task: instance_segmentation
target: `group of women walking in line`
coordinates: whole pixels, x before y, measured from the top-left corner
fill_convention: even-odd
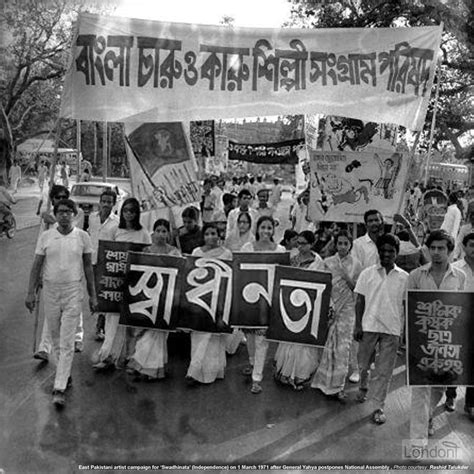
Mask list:
[[[289,385],[296,390],[301,390],[307,386],[319,389],[327,395],[344,401],[344,387],[349,368],[355,318],[355,299],[352,291],[361,268],[359,263],[351,254],[352,239],[347,232],[341,231],[335,238],[336,254],[323,260],[312,248],[315,238],[312,232],[304,231],[296,235],[296,248],[290,252],[292,266],[315,271],[323,271],[332,273],[332,297],[331,320],[325,348],[279,342],[274,359],[274,378],[279,383]],[[120,325],[118,314],[108,314],[106,318],[105,339],[96,357],[94,366],[98,371],[112,367],[125,369],[128,373],[148,381],[158,380],[166,377],[168,357],[166,331],[133,328]],[[235,329],[232,334],[191,331],[191,358],[186,377],[188,384],[209,384],[224,377],[226,365],[226,353],[234,353],[242,339],[246,340],[249,364],[242,373],[252,378],[251,392],[257,394],[262,392],[262,381],[269,343],[266,338],[266,328],[241,330]],[[252,233],[252,218],[248,212],[241,212],[237,220],[237,227],[223,243],[220,239],[218,227],[213,223],[206,223],[202,229],[203,243],[192,251],[192,256],[231,260],[233,252],[287,252],[288,248],[274,241],[275,221],[271,216],[260,216]],[[140,225],[140,208],[137,200],[131,197],[122,206],[115,241],[142,243],[149,246],[143,251],[161,255],[181,256],[181,252],[171,244],[171,231],[169,221],[160,218],[154,223],[152,237]]]

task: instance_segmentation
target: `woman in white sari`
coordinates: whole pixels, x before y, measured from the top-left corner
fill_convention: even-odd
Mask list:
[[[266,329],[245,329],[243,331],[247,339],[247,345],[249,356],[249,362],[250,366],[244,369],[244,375],[252,375],[252,380],[251,393],[258,394],[262,392],[261,382],[263,379],[263,372],[266,356],[268,349],[268,342],[265,337],[266,335]],[[263,216],[258,219],[256,229],[256,241],[245,244],[240,251],[245,252],[287,252],[284,247],[275,243],[273,239],[275,228],[275,220],[270,216]]]
[[[127,342],[132,336],[133,329],[123,326],[119,326],[119,313],[110,313],[106,314],[105,331],[105,339],[96,357],[93,367],[98,370],[104,369],[118,365],[120,359],[126,351]],[[149,232],[140,224],[140,205],[136,198],[127,198],[121,207],[119,225],[114,237],[114,241],[141,243],[148,245],[152,244]]]
[[[137,341],[135,346],[135,350],[127,365],[127,372],[142,376],[143,380],[150,382],[166,378],[166,367],[168,360],[167,341],[168,335],[168,331],[151,329],[147,329],[142,332]],[[170,234],[170,223],[165,219],[159,219],[153,224],[152,245],[145,251],[158,255],[181,256],[181,254],[177,248],[169,244]]]
[[[197,383],[203,383],[208,384],[213,382],[217,379],[223,379],[226,365],[226,338],[227,334],[191,331],[191,361],[187,372],[186,379],[189,385],[194,385]],[[224,260],[231,260],[233,254],[227,249],[219,244],[219,236],[217,226],[213,223],[206,223],[203,227],[203,231],[204,245],[193,250],[192,256],[212,258]]]
[[[317,368],[322,350],[320,348],[296,344],[286,343],[279,343],[275,356],[275,372],[274,377],[276,381],[283,384],[292,386],[296,390],[302,390],[310,380]],[[291,265],[300,268],[317,271],[324,271],[324,264],[322,258],[316,253],[311,250],[315,242],[315,235],[310,231],[302,231],[298,236],[297,242],[298,248],[298,252],[295,257],[291,259]]]
[[[231,252],[240,251],[243,245],[249,242],[255,242],[255,237],[251,229],[252,225],[252,220],[250,214],[247,212],[241,212],[238,217],[237,222],[237,228],[229,235],[225,241],[225,247],[231,251]]]

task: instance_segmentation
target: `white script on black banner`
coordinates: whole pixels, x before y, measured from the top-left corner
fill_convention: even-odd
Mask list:
[[[130,252],[129,256],[127,277],[124,289],[124,296],[119,324],[131,326],[165,330],[172,330],[176,328],[179,309],[180,288],[178,274],[185,264],[185,259],[180,257],[166,256],[142,253]]]
[[[474,292],[461,292],[408,290],[407,318],[408,338],[408,385],[430,386],[463,385],[474,386],[474,345],[473,341],[474,325],[473,311],[474,303]]]
[[[133,251],[138,252],[143,250],[146,245],[141,243],[121,242],[99,240],[97,268],[95,274],[95,283],[97,292],[99,308],[99,312],[119,313],[121,310],[121,304],[123,296],[123,286],[125,279],[127,267],[128,252]]]
[[[255,253],[238,253],[234,253],[233,260],[234,285],[233,292],[233,301],[231,317],[231,325],[237,327],[257,328],[268,326],[272,303],[275,280],[275,272],[276,265],[289,265],[289,253],[271,253],[267,252]]]
[[[324,346],[328,327],[328,314],[331,289],[331,274],[326,272],[319,272],[290,267],[277,266],[275,274],[275,286],[273,292],[271,321],[266,334],[267,339],[286,342],[320,346]]]
[[[187,257],[181,284],[182,293],[180,302],[181,308],[178,327],[197,331],[212,332],[232,332],[229,323],[232,300],[232,269],[231,264],[218,259],[202,257]]]

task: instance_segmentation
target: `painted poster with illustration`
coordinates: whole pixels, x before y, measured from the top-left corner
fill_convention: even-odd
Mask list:
[[[324,346],[327,337],[329,304],[331,291],[331,274],[327,272],[319,272],[290,267],[277,266],[275,276],[275,287],[273,293],[271,322],[266,334],[266,339],[282,342],[295,343],[314,346]]]
[[[255,252],[251,253],[237,252],[233,256],[233,273],[234,277],[233,292],[233,302],[231,316],[231,323],[233,327],[256,328],[264,328],[268,326],[272,307],[273,294],[275,283],[275,274],[277,265],[290,265],[289,253]]]
[[[181,291],[180,310],[178,328],[204,332],[232,332],[229,324],[232,300],[232,264],[219,259],[187,256],[185,265],[181,274]]]
[[[179,312],[180,290],[178,275],[182,270],[186,259],[179,257],[145,253],[129,252],[128,268],[123,291],[123,301],[119,323],[123,325],[153,329],[168,330],[175,330]]]
[[[298,196],[309,187],[310,177],[310,159],[309,150],[316,150],[318,147],[319,131],[319,127],[321,115],[311,114],[304,115],[304,137],[306,146],[299,147],[298,152],[297,150],[298,161],[295,167],[296,195]]]
[[[394,214],[398,212],[403,198],[403,190],[407,174],[408,156],[399,152],[372,150],[365,152],[328,152],[310,151],[310,166],[311,170],[309,216],[314,221],[359,222],[363,222],[363,215],[367,209],[378,209],[387,221],[391,220]]]
[[[325,122],[325,128],[323,148],[326,151],[366,151],[374,148],[395,151],[397,144],[398,126],[393,124],[367,122],[357,119],[345,117],[327,116]]]
[[[132,194],[140,201],[143,210],[156,209],[170,207],[186,206],[200,201],[200,191],[197,180],[193,155],[188,136],[181,122],[168,122],[166,123],[125,123],[126,148],[129,161],[132,186]]]

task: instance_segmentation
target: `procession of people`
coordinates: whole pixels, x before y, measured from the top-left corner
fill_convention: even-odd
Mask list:
[[[348,223],[304,223],[308,216],[299,208],[286,222],[277,211],[282,198],[281,183],[266,186],[260,178],[258,189],[250,187],[247,180],[227,182],[221,178],[219,192],[217,177],[208,177],[205,182],[201,206],[189,206],[182,211],[182,228],[174,229],[168,219],[157,219],[150,231],[141,224],[141,206],[137,199],[131,197],[122,204],[118,216],[114,211],[117,195],[108,189],[100,195],[98,211],[89,216],[87,232],[82,229],[84,221],[69,194],[67,187],[54,185],[50,193],[52,211],[41,214],[44,227],[39,237],[26,302],[27,309],[34,310],[37,292],[41,286],[45,301],[45,317],[40,344],[34,357],[43,361],[55,361],[57,368],[52,402],[60,409],[66,405],[67,390],[71,385],[71,370],[74,354],[83,350],[82,303],[86,281],[91,312],[97,310],[97,298],[93,275],[97,273],[97,251],[100,240],[142,243],[146,253],[175,256],[187,255],[230,261],[236,252],[290,252],[290,265],[312,271],[331,273],[332,289],[328,331],[324,347],[267,341],[265,329],[235,329],[230,333],[191,331],[189,365],[184,377],[188,386],[208,385],[225,378],[227,359],[241,343],[247,346],[248,364],[242,371],[243,376],[249,377],[251,394],[261,394],[265,387],[264,377],[267,365],[272,367],[274,382],[299,390],[317,389],[330,399],[346,404],[350,399],[347,393],[347,386],[359,387],[353,402],[373,404],[372,423],[383,424],[388,420],[384,407],[398,355],[404,357],[406,348],[404,308],[407,289],[438,289],[454,291],[474,291],[474,234],[472,227],[474,203],[470,204],[466,215],[467,223],[456,222],[452,226],[449,214],[440,230],[433,231],[424,242],[418,242],[408,218],[395,214],[393,227],[387,226],[381,213],[375,209],[368,209],[364,216],[366,234],[353,236]],[[101,373],[111,370],[123,371],[130,380],[150,382],[162,380],[169,375],[168,331],[127,327],[119,324],[119,314],[95,314],[97,318],[95,338],[103,344],[94,353],[90,369]],[[433,409],[442,397],[446,388],[412,387],[410,437],[425,442],[434,434]],[[466,388],[465,412],[474,421],[473,388]],[[454,398],[460,395],[455,387],[447,387],[446,411],[455,410]],[[420,258],[408,260],[402,250],[409,242]],[[274,241],[277,227],[283,235],[282,243]],[[307,205],[310,192],[304,191],[299,198]],[[453,263],[456,248],[458,260]],[[459,232],[462,241],[456,244]]]

